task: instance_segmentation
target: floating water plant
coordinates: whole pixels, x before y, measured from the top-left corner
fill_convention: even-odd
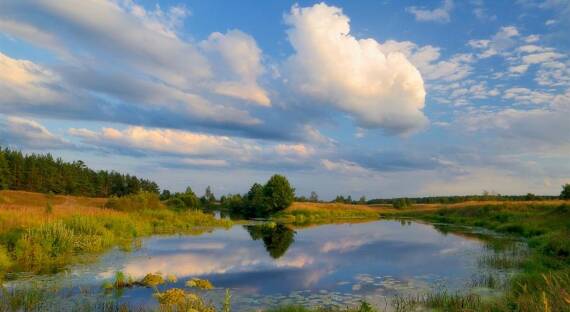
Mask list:
[[[140,282],[141,285],[148,287],[155,287],[161,285],[165,283],[164,278],[159,274],[148,273]]]
[[[204,279],[200,279],[194,278],[186,282],[186,286],[196,288],[207,290],[209,290],[214,288],[213,284],[209,281]]]

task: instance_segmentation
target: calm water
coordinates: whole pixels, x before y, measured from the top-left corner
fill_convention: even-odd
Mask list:
[[[292,229],[284,225],[266,226],[235,226],[228,230],[222,229],[198,236],[154,236],[143,241],[142,248],[132,252],[112,251],[102,257],[98,263],[73,267],[69,273],[74,285],[101,285],[103,281],[111,279],[117,270],[139,279],[151,271],[177,275],[179,281],[176,286],[182,287],[187,279],[194,277],[209,279],[218,289],[210,292],[206,295],[216,302],[220,302],[225,288],[231,288],[234,311],[294,302],[309,305],[335,304],[344,305],[357,303],[364,298],[378,305],[384,306],[384,300],[391,296],[417,293],[444,287],[449,290],[465,289],[472,276],[481,270],[477,264],[477,258],[487,251],[482,242],[453,234],[443,234],[430,225],[412,222],[386,221],[364,223],[325,225],[300,229]],[[120,300],[150,305],[154,303],[150,289],[135,288],[126,290]]]

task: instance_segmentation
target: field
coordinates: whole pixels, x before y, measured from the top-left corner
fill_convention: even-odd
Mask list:
[[[292,223],[297,225],[331,223],[344,222],[352,220],[369,220],[378,219],[381,211],[383,211],[381,208],[364,205],[355,205],[339,203],[323,203],[301,202],[295,202],[290,207],[274,216],[273,219],[280,222]]]
[[[108,199],[65,196],[51,196],[42,194],[16,191],[1,191],[0,196],[0,272],[17,272],[21,271],[41,273],[48,273],[61,269],[66,265],[81,260],[83,255],[97,254],[116,245],[124,249],[136,247],[137,238],[154,234],[173,233],[199,234],[210,230],[214,227],[229,227],[232,221],[224,220],[216,220],[213,216],[197,211],[178,213],[165,209],[145,210],[134,212],[124,212],[103,208]]]

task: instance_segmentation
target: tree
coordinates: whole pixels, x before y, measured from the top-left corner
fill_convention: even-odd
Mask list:
[[[314,191],[312,191],[310,195],[309,201],[310,200],[312,202],[318,202],[319,200],[317,193]]]
[[[366,198],[363,194],[363,196],[361,196],[358,202],[360,204],[366,204]]]
[[[273,213],[278,212],[285,209],[290,206],[293,202],[295,197],[294,188],[292,188],[287,178],[281,175],[276,174],[271,177],[267,182],[263,188],[264,193],[268,206],[268,213]]]
[[[245,197],[246,200],[242,209],[242,213],[247,217],[263,217],[267,216],[270,212],[268,208],[268,202],[264,191],[264,187],[258,183],[254,183]]]
[[[10,180],[10,173],[7,160],[6,159],[2,151],[0,149],[0,190],[7,189],[8,189]]]
[[[197,208],[200,206],[200,202],[198,198],[194,192],[192,190],[190,186],[189,185],[186,189],[185,193],[181,195],[181,200],[186,204],[184,205],[188,208]]]
[[[409,207],[411,207],[412,204],[410,200],[406,198],[398,198],[393,201],[393,207],[397,209],[405,209]]]
[[[212,191],[210,186],[207,186],[207,187],[204,194],[201,198],[200,200],[202,204],[204,207],[208,207],[212,205],[216,202],[216,199]]]
[[[163,190],[160,196],[160,200],[166,200],[170,199],[171,195],[171,192],[170,191],[165,189],[166,190]]]
[[[562,190],[560,196],[561,199],[569,200],[570,198],[570,184],[566,184],[562,186]]]

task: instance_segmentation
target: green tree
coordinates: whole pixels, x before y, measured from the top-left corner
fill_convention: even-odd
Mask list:
[[[215,196],[211,190],[211,188],[212,187],[208,186],[207,187],[204,194],[200,199],[201,202],[204,207],[209,207],[215,204],[216,200]]]
[[[263,186],[255,182],[250,189],[246,196],[246,200],[242,209],[242,213],[246,217],[263,217],[267,216],[270,212],[268,208],[268,203],[267,199],[265,195],[265,190]]]
[[[4,153],[0,148],[0,190],[4,189],[8,189],[10,180],[10,173],[7,160],[6,159],[4,155]]]
[[[271,177],[267,182],[263,188],[266,199],[268,206],[268,213],[273,213],[278,212],[285,209],[290,206],[293,202],[295,197],[295,190],[291,186],[287,178],[281,175],[276,174]]]
[[[411,202],[408,198],[397,198],[399,199],[395,199],[392,204],[394,208],[399,209],[405,209],[411,207],[412,203]]]
[[[309,198],[309,201],[313,202],[317,202],[319,201],[318,194],[314,191],[312,191]]]
[[[566,184],[562,186],[562,190],[560,196],[561,199],[566,199],[566,200],[570,199],[570,184]]]

